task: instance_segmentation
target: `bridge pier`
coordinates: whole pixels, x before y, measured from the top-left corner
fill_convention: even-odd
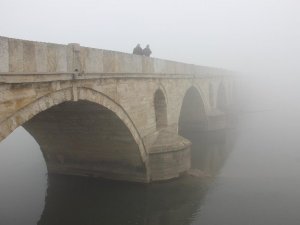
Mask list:
[[[151,176],[151,180],[154,181],[165,180],[178,177],[189,170],[191,166],[191,142],[188,140],[178,135],[177,133],[171,132],[166,129],[162,129],[155,133],[153,138],[154,140],[149,149],[149,169]]]

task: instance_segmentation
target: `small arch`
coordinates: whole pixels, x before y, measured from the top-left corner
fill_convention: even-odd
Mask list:
[[[164,94],[161,89],[159,89],[155,92],[154,97],[154,104],[156,123],[156,129],[158,130],[162,128],[167,127],[168,122],[167,121],[167,109],[166,100]]]

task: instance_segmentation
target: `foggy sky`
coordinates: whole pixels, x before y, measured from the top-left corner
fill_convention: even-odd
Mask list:
[[[61,0],[48,0],[44,1],[36,0],[19,1],[15,0],[2,0],[0,9],[1,27],[1,35],[16,38],[67,44],[73,42],[81,43],[81,45],[127,52],[131,52],[133,47],[138,43],[145,45],[149,43],[154,51],[152,56],[199,64],[240,69],[246,67],[250,68],[255,65],[260,66],[263,60],[275,63],[286,57],[290,57],[293,52],[299,55],[300,21],[299,8],[299,0],[186,0],[182,1],[170,0],[130,0],[126,1],[108,0],[79,0],[75,1]],[[293,58],[289,65],[297,62]]]
[[[297,98],[294,93],[298,94],[300,47],[299,43],[300,37],[300,3],[296,0],[179,0],[129,0],[125,1],[109,0],[78,0],[74,1],[62,0],[29,0],[25,1],[11,0],[0,0],[0,35],[8,37],[65,44],[70,43],[79,43],[84,46],[120,51],[131,53],[134,46],[139,43],[143,46],[150,44],[154,57],[203,65],[220,67],[234,70],[255,78],[251,80],[257,87],[257,97],[270,96],[263,101],[271,102],[281,97],[283,102],[287,101],[294,102]]]

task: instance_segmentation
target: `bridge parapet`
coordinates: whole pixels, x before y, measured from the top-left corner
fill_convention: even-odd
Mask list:
[[[62,45],[56,44],[28,41],[3,37],[0,37],[0,73],[5,74],[23,74],[62,74],[78,72],[78,73],[95,74],[101,74],[105,73],[110,74],[161,74],[181,75],[186,74],[201,76],[217,76],[232,75],[232,72],[210,67],[194,65],[136,55],[113,51],[82,47],[77,44]]]

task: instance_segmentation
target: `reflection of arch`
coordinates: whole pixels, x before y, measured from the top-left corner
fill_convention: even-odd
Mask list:
[[[216,107],[221,111],[226,111],[227,100],[225,87],[223,83],[220,83],[218,90],[217,97]]]
[[[100,224],[109,224],[113,225],[120,224],[124,224],[124,221],[134,221],[130,224],[158,224],[158,221],[163,221],[163,225],[180,225],[184,221],[190,221],[193,216],[199,209],[206,194],[206,190],[203,186],[202,182],[194,179],[188,179],[184,180],[184,187],[188,187],[188,192],[186,188],[179,188],[183,185],[181,180],[175,180],[172,182],[163,182],[159,183],[159,188],[155,185],[133,185],[125,183],[121,185],[115,182],[108,182],[104,180],[90,181],[88,184],[80,179],[75,179],[71,177],[49,176],[44,211],[36,225],[53,224],[71,224],[78,225],[83,221],[87,221],[92,219]],[[116,212],[125,212],[121,213],[114,217],[110,216]],[[116,195],[119,201],[108,201],[111,199],[116,199]],[[174,213],[169,212],[178,212],[174,221]],[[92,207],[82,207],[83,204],[91,206]],[[105,195],[105,200],[100,201]],[[72,211],[72,213],[65,213],[68,208],[67,212]]]
[[[179,134],[183,134],[185,130],[195,130],[193,129],[200,130],[206,128],[207,122],[205,106],[203,99],[200,93],[196,87],[192,86],[186,92],[183,99],[181,108],[180,113],[178,125]]]
[[[154,105],[156,121],[156,128],[159,129],[160,129],[167,126],[167,111],[166,100],[164,94],[161,89],[159,89],[155,92],[154,97]]]
[[[0,124],[0,140],[3,139],[11,133],[15,129],[19,126],[28,121],[37,114],[63,102],[72,101],[73,95],[71,88],[68,88],[51,93],[38,99],[32,103],[21,109],[8,118]],[[107,96],[99,92],[90,89],[84,88],[78,88],[78,100],[85,100],[99,104],[110,110],[117,115],[120,119],[126,126],[129,130],[133,138],[138,146],[141,157],[144,163],[146,159],[146,153],[145,148],[139,133],[137,129],[132,121],[129,116],[123,108]]]

